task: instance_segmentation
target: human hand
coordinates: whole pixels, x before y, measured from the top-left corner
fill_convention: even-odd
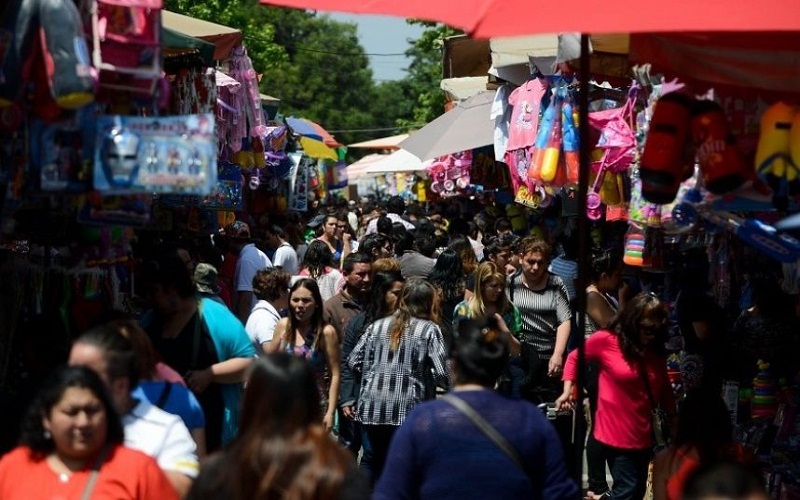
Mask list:
[[[495,320],[497,321],[497,325],[499,330],[506,333],[510,333],[510,330],[505,321],[500,314],[496,313],[494,315]]]
[[[563,367],[563,356],[559,354],[554,353],[549,361],[548,368],[548,376],[552,377],[556,377],[560,375],[562,371]]]
[[[571,392],[565,392],[555,400],[555,405],[556,411],[572,410],[575,404]]]
[[[323,418],[323,427],[326,433],[331,432],[333,428],[334,419],[334,415],[333,412],[328,411]]]
[[[349,419],[354,419],[355,417],[355,410],[353,405],[342,406],[342,412],[345,417]]]
[[[189,371],[184,377],[188,388],[197,394],[200,394],[206,390],[213,380],[213,374],[210,367],[203,370]]]

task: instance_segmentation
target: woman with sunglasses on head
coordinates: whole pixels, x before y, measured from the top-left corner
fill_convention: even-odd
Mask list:
[[[87,367],[76,366],[59,368],[45,383],[29,409],[24,421],[19,447],[2,457],[0,461],[0,499],[9,500],[72,498],[137,499],[177,499],[178,495],[154,459],[141,452],[125,447],[123,425],[100,377]]]
[[[668,325],[668,312],[664,303],[651,293],[640,293],[630,301],[610,329],[600,329],[585,340],[585,361],[597,363],[598,376],[598,396],[594,432],[595,439],[601,444],[613,478],[613,486],[607,497],[612,500],[642,498],[645,492],[648,468],[655,442],[654,435],[660,429],[654,428],[654,412],[659,408],[672,422],[676,413],[674,396],[667,374],[663,343]],[[557,409],[570,408],[574,405],[574,383],[577,378],[577,350],[569,354],[564,371],[564,391],[556,402]]]
[[[333,326],[326,324],[323,318],[323,303],[317,282],[309,278],[301,278],[291,287],[289,295],[289,316],[280,320],[276,326],[273,339],[268,345],[268,352],[283,351],[309,360],[317,380],[322,408],[322,423],[325,430],[329,431],[333,428],[335,411],[339,399],[340,371],[340,345],[337,332]]]

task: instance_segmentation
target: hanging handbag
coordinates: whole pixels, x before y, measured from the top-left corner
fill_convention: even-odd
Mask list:
[[[668,445],[671,439],[670,430],[667,412],[656,402],[646,373],[642,364],[640,362],[638,371],[644,383],[648,396],[652,410],[652,431],[655,443],[657,447],[664,447]]]

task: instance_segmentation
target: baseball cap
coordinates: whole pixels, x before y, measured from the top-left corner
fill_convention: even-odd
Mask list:
[[[250,230],[248,224],[242,221],[237,220],[230,224],[225,227],[225,233],[228,237],[233,238],[245,239],[250,238]]]
[[[194,273],[194,279],[196,288],[199,292],[216,294],[220,292],[220,288],[216,283],[218,275],[218,271],[213,265],[205,263],[199,263],[196,267]]]
[[[310,228],[316,228],[322,226],[325,220],[326,216],[324,215],[317,215],[312,219],[308,222],[307,226]]]

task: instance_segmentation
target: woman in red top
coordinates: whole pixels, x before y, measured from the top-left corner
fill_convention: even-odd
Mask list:
[[[24,422],[21,445],[0,459],[0,498],[7,500],[92,498],[97,499],[178,499],[177,493],[152,457],[123,446],[124,437],[122,424],[99,376],[87,367],[64,367],[57,371],[44,386],[31,406]]]
[[[655,500],[680,500],[683,496],[683,492],[686,481],[691,474],[702,465],[706,465],[717,462],[736,462],[742,464],[752,461],[742,446],[733,441],[733,426],[725,403],[716,391],[705,389],[694,389],[689,391],[679,406],[679,415],[676,435],[670,446],[655,457],[653,475],[653,490]]]
[[[674,398],[667,375],[662,339],[668,325],[668,313],[666,307],[654,294],[640,293],[629,302],[613,326],[614,330],[600,330],[585,340],[585,361],[597,363],[599,377],[594,436],[603,447],[613,480],[613,488],[609,496],[610,500],[643,498],[646,488],[647,471],[654,443],[653,438],[651,393],[657,405],[674,417]],[[568,356],[564,372],[564,391],[555,404],[560,408],[570,407],[574,404],[573,385],[577,377],[576,350]]]

